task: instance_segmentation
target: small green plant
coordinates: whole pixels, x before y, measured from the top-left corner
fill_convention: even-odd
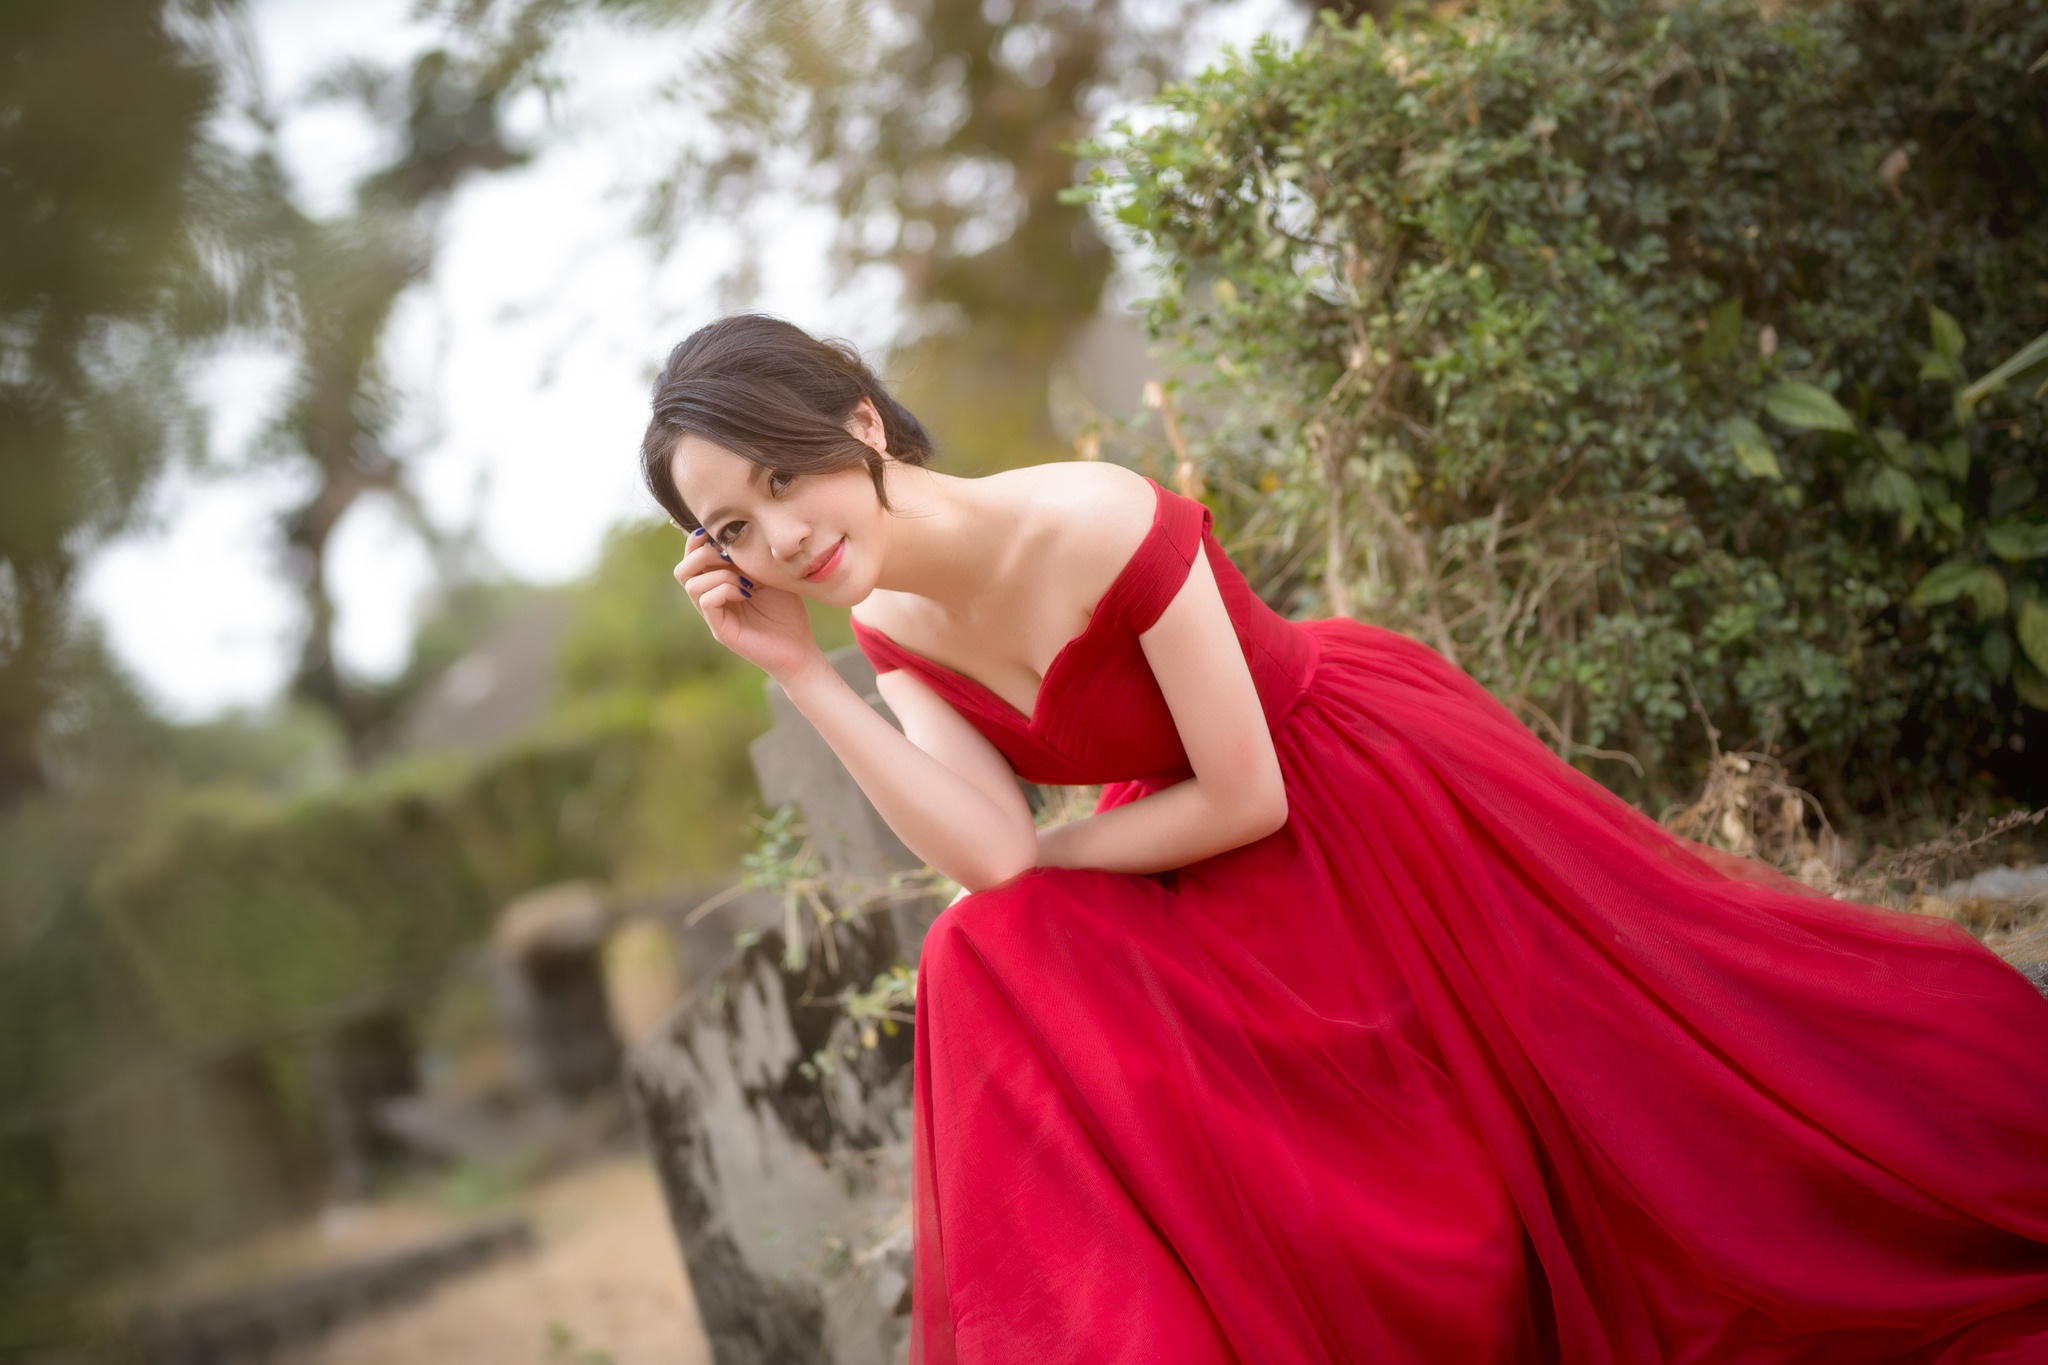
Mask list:
[[[862,1052],[876,1049],[884,1037],[895,1037],[901,1026],[915,1024],[917,968],[898,963],[876,976],[866,989],[848,986],[834,999],[840,1013],[825,1044],[798,1066],[802,1075],[813,1080],[832,1074],[841,1062],[857,1061]]]
[[[533,1180],[539,1163],[532,1153],[515,1153],[504,1157],[468,1159],[433,1177],[430,1188],[436,1200],[452,1213],[469,1214],[504,1205],[518,1197]]]
[[[830,978],[841,975],[836,930],[895,902],[950,900],[960,888],[929,867],[892,874],[880,883],[832,877],[825,872],[810,843],[796,806],[786,805],[757,822],[757,845],[743,857],[741,881],[693,909],[693,921],[743,893],[757,890],[775,893],[782,903],[783,971],[801,972],[810,964],[814,938],[821,964]],[[899,962],[881,973],[865,988],[848,985],[829,1001],[836,1014],[826,1043],[799,1066],[808,1080],[831,1074],[842,1061],[851,1061],[914,1020],[916,968]],[[752,928],[735,934],[735,946],[743,950],[761,942],[764,932]]]
[[[614,1365],[614,1357],[608,1350],[581,1344],[575,1331],[559,1321],[552,1321],[547,1326],[547,1359],[551,1365]]]
[[[783,911],[784,971],[800,971],[808,964],[814,937],[827,970],[836,975],[840,970],[833,928],[891,902],[947,896],[959,888],[930,867],[892,874],[880,884],[835,877],[825,871],[808,839],[796,806],[787,804],[755,824],[759,834],[754,848],[742,856],[742,878],[735,885],[692,910],[692,922],[747,891],[773,892],[780,898]],[[744,949],[760,941],[761,932],[749,930],[735,935],[736,945]]]
[[[823,964],[832,977],[840,973],[834,929],[895,901],[948,899],[959,887],[929,868],[893,874],[882,884],[854,884],[825,875],[805,835],[796,807],[786,805],[760,822],[758,846],[743,859],[743,879],[727,896],[754,889],[776,892],[784,899],[784,971],[801,971],[811,958],[806,936],[815,935]],[[854,1061],[915,1020],[916,967],[898,962],[879,974],[865,987],[847,985],[830,1000],[835,1016],[825,1043],[798,1067],[810,1081],[833,1074],[842,1063]],[[752,930],[737,936],[741,948],[760,941],[761,933]]]
[[[830,928],[834,913],[826,899],[827,882],[821,865],[806,836],[795,806],[785,804],[760,824],[761,836],[755,848],[743,857],[743,887],[778,893],[783,904],[784,969],[797,971],[807,964],[809,936],[803,919],[806,909],[831,969],[836,970],[836,948]]]

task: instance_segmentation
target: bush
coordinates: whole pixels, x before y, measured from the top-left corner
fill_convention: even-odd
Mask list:
[[[1841,813],[1892,806],[1904,787],[1938,805],[1999,789],[2027,800],[2048,797],[2047,741],[2048,659],[2013,647],[2013,622],[2044,585],[2043,408],[2019,382],[1965,406],[1955,392],[2048,327],[2048,8],[1871,0],[1766,13],[1738,0],[1574,0],[1542,5],[1496,0],[1391,29],[1328,27],[1296,52],[1264,44],[1168,95],[1166,119],[1103,145],[1091,188],[1165,263],[1149,321],[1184,368],[1221,391],[1196,448],[1223,520],[1268,597],[1289,610],[1355,612],[1415,634],[1467,667],[1564,753],[1634,795],[1660,799],[1692,786],[1706,747],[1699,708],[1728,736],[1773,741]]]
[[[745,743],[766,724],[758,686],[745,678],[705,678],[654,700],[634,698],[478,760],[433,758],[282,803],[231,790],[193,790],[106,830],[100,812],[84,802],[29,802],[0,824],[0,921],[10,932],[1,961],[0,1075],[10,1102],[61,1099],[63,1089],[152,1062],[275,1034],[433,972],[487,933],[498,910],[516,894],[560,880],[593,875],[628,893],[724,877],[747,843],[752,784]]]

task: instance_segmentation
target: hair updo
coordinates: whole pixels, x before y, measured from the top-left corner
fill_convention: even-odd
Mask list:
[[[917,419],[892,397],[850,343],[817,339],[787,321],[759,314],[742,314],[718,320],[699,329],[671,351],[652,393],[652,415],[642,443],[642,477],[655,500],[686,531],[701,525],[676,490],[671,463],[678,439],[696,434],[763,469],[801,476],[866,467],[885,507],[884,458],[845,428],[862,398],[869,399],[882,420],[889,457],[911,464],[925,464],[933,454],[930,439]]]

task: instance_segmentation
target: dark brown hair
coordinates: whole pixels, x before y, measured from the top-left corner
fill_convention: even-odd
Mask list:
[[[931,442],[917,419],[893,399],[851,343],[814,338],[789,322],[756,313],[726,317],[701,328],[672,350],[652,392],[652,415],[641,448],[643,480],[658,503],[683,529],[694,530],[700,525],[675,488],[671,464],[678,439],[695,434],[762,468],[794,475],[830,473],[864,465],[886,507],[882,456],[845,429],[862,398],[870,399],[881,419],[890,457],[918,465],[932,458]]]

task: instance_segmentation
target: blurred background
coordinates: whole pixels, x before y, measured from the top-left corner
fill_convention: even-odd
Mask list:
[[[569,1358],[610,1296],[644,1288],[650,1303],[600,1344],[629,1358],[682,1359],[703,1348],[652,1178],[605,1166],[619,1134],[535,1118],[492,974],[490,935],[522,892],[592,886],[646,930],[603,928],[604,1038],[644,1034],[714,960],[693,962],[673,915],[734,881],[762,810],[745,746],[769,724],[759,678],[721,658],[668,576],[680,539],[652,516],[634,466],[649,382],[670,345],[722,310],[758,307],[861,345],[923,410],[959,473],[1060,456],[1096,401],[1136,409],[1144,358],[1129,278],[1084,207],[1059,198],[1075,179],[1075,143],[1226,43],[1305,26],[1306,11],[1270,4],[762,4],[268,0],[25,0],[0,14],[0,885],[0,1356],[118,1352],[133,1312],[365,1258],[513,1204],[560,1169],[595,1166],[599,1228],[568,1296],[505,1291],[467,1314],[499,1337],[413,1348],[437,1359]],[[378,1107],[402,1095],[427,1097],[408,1139]],[[615,1086],[602,1060],[566,1101]]]
[[[2048,356],[2048,20],[2024,5],[1903,1],[1352,5],[1318,17],[1313,0],[9,0],[0,21],[0,1358],[128,1359],[153,1311],[431,1247],[493,1266],[437,1298],[322,1338],[304,1359],[710,1360],[660,1193],[617,1103],[618,1054],[705,986],[750,928],[712,903],[780,847],[747,748],[772,722],[759,677],[715,648],[667,574],[681,546],[636,483],[647,388],[669,346],[721,311],[757,307],[862,346],[964,474],[1065,457],[1120,459],[1203,497],[1267,600],[1294,614],[1352,613],[1414,632],[1473,671],[1567,758],[1691,833],[1820,883],[1917,904],[1975,857],[2030,862],[2025,810],[2048,798],[2048,477],[2040,387]]]

